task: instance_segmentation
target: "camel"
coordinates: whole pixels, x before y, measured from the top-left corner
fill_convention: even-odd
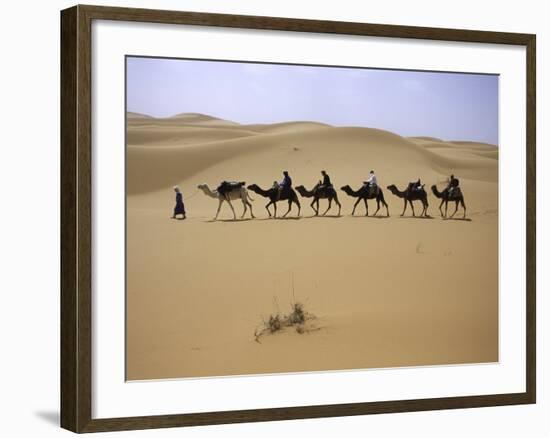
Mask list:
[[[455,210],[450,217],[451,219],[455,215],[458,209],[459,202],[464,210],[463,219],[466,217],[466,208],[463,195],[461,190],[459,187],[455,187],[451,195],[449,191],[448,187],[441,192],[439,192],[436,185],[433,185],[431,188],[435,196],[441,200],[439,207],[440,213],[443,218],[447,218],[448,203],[454,201],[455,203]],[[442,206],[445,202],[445,214],[442,210]]]
[[[358,198],[354,205],[352,212],[352,217],[354,214],[357,206],[362,199],[364,201],[366,209],[366,216],[369,216],[368,209],[368,199],[376,199],[377,203],[377,209],[374,214],[375,217],[380,209],[380,202],[385,206],[387,213],[387,217],[389,217],[389,211],[388,206],[384,198],[383,190],[379,186],[377,193],[371,193],[368,187],[364,185],[356,191],[352,189],[348,184],[340,188],[349,196]]]
[[[272,216],[269,208],[270,204],[274,206],[274,212],[273,217],[276,217],[277,209],[276,203],[279,201],[288,200],[288,210],[282,217],[286,217],[291,210],[293,202],[294,204],[295,202],[298,208],[298,212],[297,216],[301,216],[300,215],[301,206],[296,193],[291,187],[287,190],[283,190],[279,197],[279,189],[275,187],[265,190],[261,188],[255,184],[250,184],[247,188],[252,191],[261,196],[269,198],[270,202],[265,207],[270,217]]]
[[[235,200],[239,199],[242,201],[244,209],[241,219],[245,216],[248,206],[250,209],[251,218],[255,218],[252,209],[252,204],[248,201],[253,201],[243,183],[243,185],[230,191],[224,195],[219,193],[217,190],[211,190],[207,184],[201,184],[197,187],[206,195],[213,198],[218,199],[219,202],[217,211],[214,220],[217,220],[223,202],[227,202],[233,212],[234,220],[236,220],[236,215],[231,200]]]
[[[341,209],[341,205],[338,199],[336,191],[332,186],[328,187],[320,187],[321,183],[316,184],[310,192],[302,185],[296,187],[296,189],[302,197],[313,198],[313,200],[310,205],[315,212],[316,217],[319,213],[319,199],[328,199],[329,204],[326,210],[322,215],[324,216],[330,209],[332,205],[332,201],[334,200],[338,206],[338,216],[340,216]]]
[[[422,185],[422,188],[418,190],[412,190],[410,184],[405,191],[400,191],[394,184],[387,186],[387,189],[391,191],[395,195],[400,198],[404,198],[404,208],[402,214],[399,216],[404,216],[407,206],[407,201],[410,205],[414,216],[415,216],[414,206],[412,201],[417,200],[421,201],[423,206],[423,210],[419,217],[428,217],[427,210],[429,205],[427,199],[427,194],[424,189],[424,185]]]

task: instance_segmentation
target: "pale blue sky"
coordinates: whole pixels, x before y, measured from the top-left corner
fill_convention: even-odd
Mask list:
[[[449,140],[477,141],[498,144],[498,76],[490,75],[328,67],[321,67],[212,61],[127,57],[127,110],[157,117],[166,117],[185,112],[202,113],[244,124],[257,123],[271,123],[301,120],[316,121],[338,126],[364,126],[388,130],[403,136],[431,136]]]

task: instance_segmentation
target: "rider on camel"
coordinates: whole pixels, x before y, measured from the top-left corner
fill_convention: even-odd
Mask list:
[[[450,174],[452,175],[449,178],[447,188],[449,196],[452,196],[454,191],[459,187],[459,180],[456,178],[455,178],[454,174]]]
[[[374,172],[374,170],[370,170],[369,174],[369,178],[365,181],[364,182],[364,187],[368,188],[369,192],[368,192],[370,196],[374,195],[378,190],[378,185],[377,178]]]
[[[285,194],[291,189],[292,185],[292,180],[289,175],[288,171],[283,171],[283,179],[278,185],[278,198],[282,197],[280,196],[284,194]]]

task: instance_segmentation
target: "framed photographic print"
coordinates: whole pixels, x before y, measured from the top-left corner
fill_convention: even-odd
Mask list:
[[[61,214],[61,426],[76,433],[535,403],[535,35],[525,34],[87,6],[76,6],[61,12]]]

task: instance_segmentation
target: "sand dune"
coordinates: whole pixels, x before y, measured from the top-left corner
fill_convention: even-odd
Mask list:
[[[179,122],[191,125],[195,125],[214,126],[212,127],[221,126],[236,126],[239,124],[234,122],[218,118],[203,114],[197,113],[184,113],[180,114],[177,114],[169,118],[170,120]]]
[[[150,146],[167,145],[172,145],[182,146],[190,144],[198,144],[244,137],[255,135],[257,133],[243,129],[230,129],[218,128],[214,129],[205,127],[189,126],[159,126],[144,125],[133,127],[128,133],[127,140],[129,145],[146,145]]]
[[[480,362],[498,360],[498,150],[495,146],[466,142],[447,142],[429,137],[404,138],[390,132],[370,128],[336,127],[310,122],[283,123],[272,125],[240,125],[193,113],[162,120],[128,115],[127,158],[128,379],[137,379]],[[355,200],[339,191],[343,217],[311,218],[310,200],[302,198],[302,219],[268,220],[263,197],[252,194],[256,220],[234,221],[226,205],[218,222],[211,222],[218,202],[197,191],[198,183],[207,183],[214,188],[222,179],[242,180],[268,187],[287,169],[297,184],[310,188],[320,179],[320,169],[327,169],[336,188],[348,183],[357,189],[372,167],[376,170],[390,210],[391,218],[365,218],[362,204],[355,217],[348,216]],[[429,193],[431,219],[399,218],[404,202],[384,189],[392,183],[402,187],[419,176],[427,186],[438,183],[440,190],[451,172],[460,178],[471,221],[442,221],[438,214],[439,200]],[[254,329],[279,306],[283,311],[294,298],[305,302],[306,308],[317,315],[321,331],[304,335],[290,331],[265,337],[259,345],[253,338]],[[182,188],[189,218],[185,221],[170,220],[174,183]],[[239,216],[243,205],[234,202]]]
[[[295,164],[311,178],[316,178],[319,168],[332,168],[335,173],[340,167],[347,175],[351,171],[350,166],[359,167],[362,162],[365,167],[358,169],[363,179],[368,172],[367,167],[376,167],[380,174],[400,179],[398,175],[393,176],[392,168],[406,164],[410,170],[408,178],[400,182],[405,183],[412,178],[423,177],[427,169],[431,177],[434,173],[444,173],[446,169],[453,168],[467,178],[495,182],[497,178],[497,167],[492,162],[479,160],[479,150],[474,156],[470,142],[464,146],[445,143],[449,151],[434,149],[386,131],[369,128],[341,128],[305,122],[278,124],[271,128],[264,127],[262,132],[254,132],[258,127],[241,126],[237,129],[209,128],[181,125],[178,118],[172,118],[157,125],[136,126],[128,124],[128,190],[130,194],[148,192],[171,186],[195,175],[200,171],[226,160],[237,159],[242,166],[241,175],[219,174],[212,183],[225,179],[249,179],[248,174],[258,166],[245,160],[256,160],[262,154],[273,154],[281,158],[278,168],[273,166],[273,178],[278,178],[281,170]],[[488,154],[494,153],[494,146],[492,151],[482,151]],[[315,161],[321,167],[313,168]],[[243,154],[254,156],[246,159]],[[131,172],[134,168],[140,171]]]
[[[152,119],[152,117],[151,116],[139,113],[132,112],[128,112],[127,111],[126,116],[128,120],[145,119]]]
[[[328,128],[331,126],[321,123],[316,122],[298,121],[293,122],[288,122],[265,125],[244,125],[248,129],[254,131],[258,133],[293,133],[299,131],[311,130],[316,130],[320,128]]]

